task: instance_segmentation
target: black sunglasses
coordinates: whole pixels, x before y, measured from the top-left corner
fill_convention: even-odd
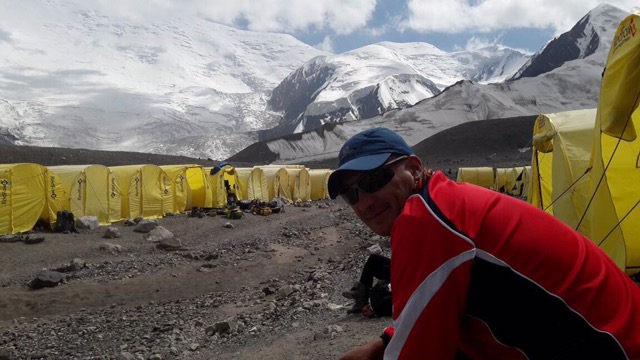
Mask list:
[[[396,173],[388,167],[390,165],[394,163],[405,159],[409,157],[408,155],[404,155],[392,160],[365,174],[355,183],[341,190],[340,195],[348,204],[355,205],[359,200],[359,192],[370,194],[378,191],[388,184],[392,180]]]

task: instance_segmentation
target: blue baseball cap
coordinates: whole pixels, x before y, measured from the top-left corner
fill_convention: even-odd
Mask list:
[[[371,128],[358,133],[349,139],[342,147],[338,155],[339,167],[330,176],[328,180],[328,186],[329,194],[332,199],[337,197],[341,189],[341,181],[345,171],[370,171],[384,164],[392,154],[405,155],[413,155],[414,153],[412,149],[404,140],[400,135],[386,128]]]

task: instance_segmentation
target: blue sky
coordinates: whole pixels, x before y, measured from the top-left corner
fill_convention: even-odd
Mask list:
[[[151,13],[173,16],[178,13],[197,15],[227,25],[246,30],[287,33],[312,46],[335,53],[339,53],[381,41],[406,42],[428,42],[445,51],[476,48],[491,44],[500,44],[535,52],[556,36],[567,31],[585,15],[599,4],[600,0],[230,0],[90,0],[84,0],[82,4],[92,4],[109,12],[127,16],[147,16]],[[639,0],[610,0],[606,2],[626,11],[639,11]]]

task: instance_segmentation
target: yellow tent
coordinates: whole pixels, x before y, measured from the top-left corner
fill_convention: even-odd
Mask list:
[[[549,114],[542,114],[538,116],[534,125],[532,145],[532,185],[529,190],[532,195],[527,197],[530,203],[552,214],[574,228],[578,225],[588,200],[589,179],[588,172],[590,166],[589,161],[596,113],[596,109],[588,109]],[[588,236],[586,228],[580,228],[580,232]]]
[[[239,189],[238,177],[234,167],[228,164],[221,167],[215,174],[211,174],[212,168],[205,168],[205,169],[209,175],[209,180],[212,187],[212,194],[213,198],[212,205],[214,207],[223,207],[227,205],[227,189],[238,197]]]
[[[329,169],[310,169],[309,173],[311,185],[311,200],[320,200],[329,199],[328,186],[328,180],[330,175],[332,171]]]
[[[266,166],[268,167],[259,167],[264,171],[265,177],[267,181],[267,185],[269,194],[269,201],[270,201],[277,197],[281,197],[289,201],[292,201],[291,191],[290,190],[287,170],[283,167]]]
[[[187,208],[187,204],[189,201],[190,193],[186,178],[186,173],[187,167],[184,165],[165,165],[160,167],[166,174],[170,181],[170,194],[173,199],[173,205],[171,209],[165,209],[165,211],[169,211],[177,214],[182,212]]]
[[[489,167],[479,167],[475,168],[459,168],[457,175],[457,182],[465,182],[473,184],[487,188],[491,188],[494,184],[494,173],[493,168]]]
[[[173,207],[172,212],[179,213],[194,207],[212,207],[213,195],[210,179],[207,172],[200,165],[165,165],[160,167],[168,176],[172,185],[171,190],[173,201]]]
[[[37,164],[25,163],[18,164],[0,164],[0,235],[30,231],[39,219],[46,221],[53,227],[55,226],[56,211],[61,210],[60,200],[65,194],[60,179],[45,167]]]
[[[514,167],[512,168],[495,168],[495,181],[493,187],[494,190],[513,196],[520,196],[527,193],[524,192],[526,178],[525,167]]]
[[[292,199],[292,201],[296,202],[300,202],[307,201],[311,200],[311,185],[309,173],[309,170],[304,167],[287,167],[286,169],[288,173],[288,178]]]
[[[196,207],[202,207],[209,208],[213,206],[213,189],[207,172],[200,166],[189,166],[186,171],[187,183],[191,192],[191,203],[187,202],[187,208]]]
[[[522,175],[522,181],[523,185],[522,192],[519,196],[526,196],[528,200],[529,199],[530,189],[532,182],[531,177],[532,179],[532,167],[530,166],[525,166]]]
[[[155,165],[128,165],[126,166],[115,166],[110,168],[118,179],[120,188],[122,192],[122,218],[129,219],[133,219],[140,216],[144,218],[158,218],[164,216],[165,212],[173,209],[173,198],[171,195],[171,182],[165,172],[159,167]]]
[[[640,271],[640,205],[640,139],[638,135],[640,127],[640,112],[639,108],[640,90],[640,34],[635,33],[640,25],[640,15],[630,15],[621,22],[617,30],[608,56],[606,68],[602,81],[595,126],[591,164],[593,168],[590,180],[592,201],[588,208],[586,217],[590,217],[590,237],[597,244],[622,268],[631,274]]]
[[[264,172],[261,168],[235,168],[238,176],[239,190],[239,198],[242,200],[250,200],[257,199],[261,201],[266,201],[270,200],[267,182]]]
[[[48,167],[50,171],[54,172],[60,179],[65,191],[65,196],[61,200],[61,205],[63,209],[72,212],[76,217],[87,216],[96,216],[101,225],[108,225],[114,221],[118,221],[122,219],[121,207],[122,196],[117,180],[111,171],[106,167],[102,165],[72,165],[68,166],[54,166]]]
[[[502,193],[508,193],[507,184],[507,179],[509,175],[511,169],[509,168],[496,168],[495,171],[495,177],[494,184],[491,188],[495,190]]]

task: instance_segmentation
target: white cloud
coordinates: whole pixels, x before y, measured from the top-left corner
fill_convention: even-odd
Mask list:
[[[314,47],[320,50],[326,51],[327,52],[334,53],[333,44],[333,42],[330,36],[325,36],[322,42],[318,44],[314,45]]]
[[[77,0],[70,0],[89,8],[94,7],[104,13],[126,18],[141,19],[147,18],[154,19],[165,18],[173,16],[198,14],[213,21],[232,26],[243,25],[249,29],[257,31],[286,32],[290,33],[318,29],[337,34],[349,34],[356,30],[364,28],[372,17],[376,4],[376,0],[293,0],[180,0],[94,0],[93,2]]]
[[[402,29],[409,29],[426,33],[433,32],[460,33],[469,31],[478,32],[487,32],[504,29],[515,28],[553,28],[557,34],[567,31],[582,17],[601,2],[600,0],[454,0],[408,0],[409,17],[402,25]],[[637,0],[610,0],[606,2],[629,12],[637,4]]]
[[[465,46],[465,50],[474,50],[494,45],[500,45],[501,41],[501,36],[491,39],[484,37],[471,36],[473,37],[469,38]]]

